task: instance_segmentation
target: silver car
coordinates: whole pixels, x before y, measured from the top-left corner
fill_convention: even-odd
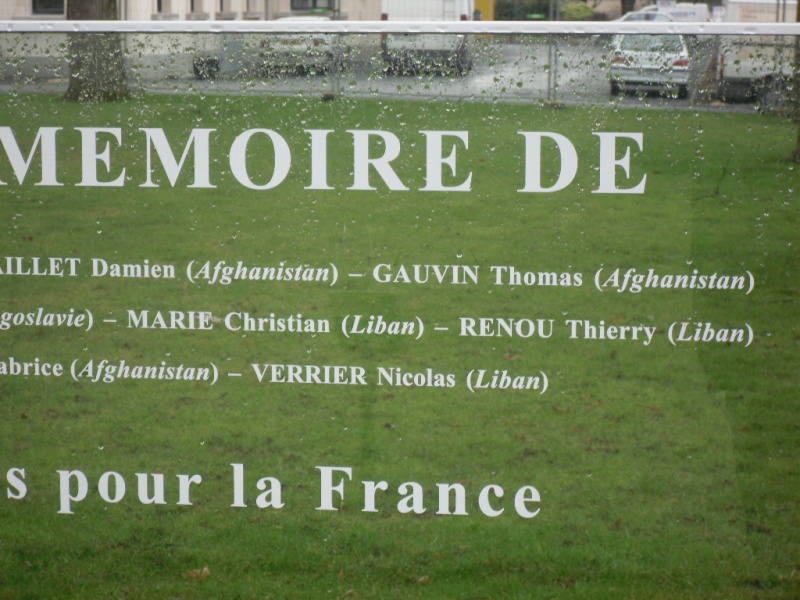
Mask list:
[[[336,64],[336,54],[333,34],[326,33],[282,33],[268,36],[261,42],[259,55],[261,68],[265,74],[280,74],[294,72],[324,73],[333,69]],[[324,16],[298,16],[281,18],[277,21],[288,21],[310,23],[331,20]]]
[[[669,22],[673,20],[672,18],[665,14],[653,11],[643,10],[641,11],[631,12],[627,13],[617,20],[618,21],[651,22]]]
[[[666,92],[681,98],[689,97],[690,58],[688,48],[683,36],[671,34],[627,34],[616,36],[613,41],[612,60],[610,72],[610,87],[612,96],[627,91],[653,91]]]

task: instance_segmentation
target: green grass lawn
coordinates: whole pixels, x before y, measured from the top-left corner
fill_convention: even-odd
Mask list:
[[[800,593],[797,379],[798,168],[785,161],[795,140],[792,125],[778,117],[595,107],[551,111],[527,105],[392,102],[248,97],[146,97],[121,105],[73,106],[47,96],[1,97],[0,126],[11,126],[25,157],[39,127],[59,126],[58,187],[36,186],[41,168],[35,156],[22,186],[0,154],[2,256],[82,257],[81,275],[71,278],[1,276],[3,312],[90,310],[97,322],[91,330],[21,326],[0,332],[0,360],[96,361],[217,366],[224,375],[216,382],[125,380],[105,383],[59,378],[1,376],[0,467],[26,469],[27,495],[0,499],[0,598],[796,598]],[[126,310],[240,312],[330,319],[332,332],[319,334],[234,332],[217,323],[210,332],[127,328]],[[162,127],[177,148],[194,128],[210,128],[212,189],[193,189],[190,163],[172,188],[160,166],[153,175],[160,187],[145,189],[145,146],[139,128]],[[284,183],[272,190],[248,190],[233,178],[226,154],[236,136],[253,127],[278,131],[292,148],[292,167]],[[647,289],[637,294],[596,290],[593,277],[600,268],[754,275],[753,292]],[[549,194],[525,194],[522,131],[558,132],[579,150],[579,170],[571,187]],[[188,262],[337,266],[337,284],[237,281],[224,285],[186,279]],[[374,191],[347,190],[354,182],[350,130],[391,130],[403,144],[394,166],[409,191],[391,191],[373,174]],[[597,185],[597,132],[642,132],[644,149],[631,148],[631,185],[647,175],[646,194],[592,194]],[[469,146],[458,148],[458,172],[444,182],[454,186],[472,172],[471,192],[425,192],[424,130],[469,131]],[[121,127],[123,145],[112,144],[112,178],[126,168],[125,187],[81,187],[80,136],[73,127]],[[259,383],[250,364],[359,365],[370,375],[366,387]],[[481,280],[469,285],[378,283],[370,275],[377,264],[477,265]],[[552,338],[459,336],[459,317],[554,319]],[[669,324],[687,321],[753,329],[753,344],[668,343]],[[567,319],[656,327],[653,343],[568,339]],[[422,337],[341,335],[341,319],[356,314],[425,322]],[[89,276],[89,259],[177,265],[176,280],[139,280]],[[472,369],[548,376],[548,390],[467,390],[465,378]],[[494,285],[490,266],[582,275],[582,286]],[[377,367],[455,375],[456,386],[441,388],[374,385]],[[330,129],[327,178],[332,190],[310,190],[308,129]],[[320,465],[353,469],[337,511],[320,511]],[[88,498],[59,515],[59,471],[80,470],[88,477]],[[438,515],[438,483],[459,483],[467,490],[466,516]],[[166,505],[145,505],[137,500],[137,473],[164,474]],[[265,184],[275,159],[267,145],[257,143],[247,161],[251,178]],[[514,512],[514,493],[527,485],[541,493],[538,516],[525,520]],[[427,511],[420,515],[398,512],[403,482],[419,482]],[[118,504],[101,500],[97,480],[111,470],[125,478],[126,494]],[[283,508],[258,508],[258,480],[269,476],[281,481]],[[502,516],[483,516],[477,494],[490,483],[504,487]],[[364,512],[364,481],[387,481],[389,490],[377,493],[376,512]],[[179,505],[178,474],[202,476],[187,505]],[[244,465],[243,507],[234,507],[232,463]],[[543,178],[552,183],[558,166],[548,153]]]

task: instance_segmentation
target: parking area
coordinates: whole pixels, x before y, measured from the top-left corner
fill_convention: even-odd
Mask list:
[[[470,36],[470,70],[439,72],[427,65],[398,72],[389,66],[381,53],[380,35],[356,34],[334,36],[325,49],[332,53],[331,68],[303,68],[302,63],[266,70],[263,64],[263,49],[279,38],[280,34],[236,34],[224,35],[207,34],[133,34],[124,36],[130,83],[139,90],[156,93],[201,91],[207,93],[265,93],[282,95],[309,94],[328,96],[417,98],[564,104],[593,104],[615,102],[621,105],[653,105],[688,106],[707,105],[715,100],[714,69],[718,37],[689,38],[690,60],[688,94],[684,99],[674,94],[630,93],[612,97],[609,75],[612,59],[612,36]],[[5,37],[5,54],[16,57],[6,61],[0,79],[3,90],[58,92],[65,87],[68,75],[67,34],[50,34],[47,41]],[[742,108],[738,105],[729,105],[731,111]]]

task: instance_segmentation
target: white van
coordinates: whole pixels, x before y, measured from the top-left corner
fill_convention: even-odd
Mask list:
[[[667,0],[658,2],[641,10],[640,13],[658,13],[668,16],[670,20],[678,22],[706,22],[710,21],[710,15],[708,5],[702,2],[695,3],[683,2],[671,2]]]
[[[392,71],[409,73],[432,70],[444,73],[464,74],[472,68],[466,35],[453,34],[403,34],[391,33],[383,35],[382,44],[383,57]],[[474,0],[382,0],[381,20],[402,22],[469,21],[473,19],[474,11]]]
[[[721,97],[726,101],[756,100],[763,110],[782,109],[788,105],[791,97],[790,85],[795,53],[792,36],[725,36],[720,49],[719,88]],[[735,23],[774,22],[796,22],[797,0],[782,0],[778,3],[773,0],[725,0],[724,5],[724,21]]]

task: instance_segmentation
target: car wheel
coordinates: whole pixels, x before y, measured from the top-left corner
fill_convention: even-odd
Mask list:
[[[689,90],[687,85],[681,85],[678,89],[678,98],[681,99],[685,99],[689,97]]]
[[[193,70],[196,78],[202,80],[213,80],[218,76],[220,68],[219,60],[215,58],[199,57],[195,57],[193,60]]]
[[[616,81],[612,80],[610,83],[610,95],[613,96],[617,96],[619,95],[621,90],[618,83]]]

